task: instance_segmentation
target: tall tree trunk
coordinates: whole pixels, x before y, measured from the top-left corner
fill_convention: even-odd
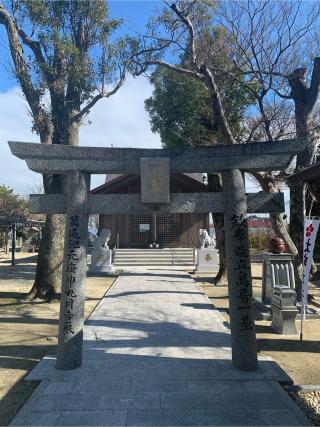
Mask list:
[[[27,295],[27,299],[33,299],[37,298],[51,301],[54,296],[59,292],[61,285],[62,269],[64,242],[65,215],[47,215],[39,251],[36,270],[35,280],[31,290]],[[67,145],[79,145],[79,123],[70,123],[65,132],[53,132],[53,143],[64,143]],[[47,175],[43,177],[44,190],[46,194],[58,194],[64,192],[65,184],[65,180],[63,176],[53,175],[51,176]],[[61,114],[56,117],[60,117],[61,123],[64,118]],[[59,129],[63,128],[56,125],[55,128]]]
[[[219,91],[212,73],[207,65],[202,65],[201,70],[203,74],[204,81],[210,94],[211,104],[213,114],[217,122],[220,131],[223,138],[224,144],[235,144],[236,142],[230,129],[228,121],[226,117]],[[219,249],[219,258],[220,264],[218,273],[215,278],[214,283],[217,286],[226,276],[226,270],[227,266],[226,257],[226,248],[224,222],[224,214],[216,213],[212,215],[216,233],[217,248]],[[210,191],[222,191],[222,186],[221,177],[218,175],[212,175],[208,174],[208,186]]]
[[[38,255],[35,279],[33,286],[27,296],[27,299],[35,299],[37,298],[51,301],[60,289],[61,282],[63,254],[64,230],[64,215],[47,214]],[[45,175],[43,178],[43,185],[46,194],[58,194],[63,192],[63,181],[62,177],[55,175]]]
[[[271,213],[270,216],[272,222],[272,226],[274,231],[277,236],[281,237],[284,241],[288,252],[294,255],[293,263],[294,267],[297,296],[298,300],[302,299],[301,298],[301,291],[303,275],[303,270],[302,261],[298,250],[292,238],[291,237],[291,233],[289,233],[285,214],[283,213]],[[260,173],[256,172],[251,172],[251,173],[259,183],[263,191],[268,192],[279,192],[279,188],[277,183],[273,177],[268,174],[264,175]]]
[[[290,234],[295,245],[299,253],[302,254],[303,250],[303,234],[305,214],[305,206],[306,188],[305,183],[299,183],[296,185],[291,185],[290,188]]]
[[[272,213],[274,214],[270,214],[274,231],[275,231],[276,235],[280,236],[284,241],[287,249],[290,253],[294,255],[293,263],[295,276],[297,298],[299,302],[301,299],[301,294],[303,275],[303,267],[300,255],[298,250],[294,243],[289,234],[287,225],[283,214],[276,214]]]
[[[33,299],[37,298],[51,301],[60,290],[62,269],[64,234],[64,224],[65,220],[64,215],[53,215],[49,214],[46,218],[44,229],[38,255],[35,280],[32,288],[27,297],[29,299]]]
[[[308,88],[306,81],[307,71],[305,68],[296,69],[288,78],[289,83],[292,90],[291,94],[295,107],[295,116],[296,138],[307,138],[307,145],[305,151],[297,154],[296,171],[311,165],[315,161],[317,148],[316,141],[312,124],[313,113],[318,97],[320,85],[320,58],[316,57],[314,63],[310,84]],[[306,184],[302,182],[290,187],[290,235],[294,243],[298,253],[295,258],[301,262],[303,251],[303,239],[304,223],[306,212]],[[302,283],[303,277],[303,268],[298,267],[296,274],[296,280],[300,287]]]
[[[303,278],[303,268],[302,263],[303,251],[304,223],[306,215],[306,183],[302,182],[290,186],[290,226],[289,228],[291,237],[296,249],[296,253],[292,252],[295,256],[295,274],[297,293],[298,300],[301,300],[301,290]],[[314,157],[307,148],[302,156],[297,155],[297,166],[296,170],[312,165]],[[313,267],[313,272],[316,272],[316,267]],[[311,144],[309,140],[308,145]],[[315,146],[314,142],[311,143]]]
[[[302,254],[303,246],[303,237],[304,221],[306,213],[306,184],[302,182],[290,186],[290,234],[300,254]],[[309,133],[307,135],[308,138],[306,150],[302,153],[297,155],[297,162],[296,169],[297,171],[313,164],[316,157],[316,148],[315,137]],[[297,137],[299,137],[298,133]]]
[[[225,238],[224,221],[224,217],[222,213],[212,213],[212,215],[216,236],[216,245],[219,252],[219,270],[214,280],[214,284],[217,285],[224,279],[226,279],[226,253]],[[208,174],[208,188],[210,192],[222,192],[221,176],[217,175]]]
[[[310,116],[304,95],[306,90],[304,86],[295,87],[295,116],[296,134],[297,138],[308,138],[307,146],[304,152],[297,154],[296,167],[297,171],[312,164],[315,156],[315,145],[308,129],[308,124],[310,120]],[[306,212],[306,184],[302,182],[290,187],[290,234],[299,253],[302,254],[303,248],[303,235],[304,223]]]

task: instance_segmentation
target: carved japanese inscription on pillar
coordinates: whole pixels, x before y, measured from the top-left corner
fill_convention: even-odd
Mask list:
[[[247,206],[243,173],[239,170],[226,171],[222,173],[226,211],[224,217],[226,244],[227,267],[229,298],[229,305],[232,346],[232,354],[233,366],[239,369],[248,371],[257,369],[257,355],[255,333],[252,306],[252,283],[247,222]]]
[[[88,225],[87,202],[87,195],[90,184],[90,178],[86,173],[78,172],[73,172],[68,175],[68,194],[67,211],[65,229],[65,248],[61,292],[58,346],[56,367],[60,369],[73,369],[79,367],[82,362],[83,326],[85,295],[85,282],[87,267],[87,259]]]
[[[77,266],[77,261],[79,260],[78,253],[77,253],[80,248],[79,220],[79,216],[77,214],[69,217],[69,226],[67,248],[67,255],[66,276],[67,288],[65,292],[66,296],[65,303],[65,314],[64,333],[69,334],[74,334],[75,332],[72,328],[72,323],[74,316],[74,300],[77,296],[75,288],[76,284]]]
[[[233,225],[233,237],[236,245],[235,250],[236,257],[235,258],[235,262],[233,267],[234,273],[238,273],[238,280],[235,284],[237,291],[238,307],[237,307],[240,313],[240,330],[245,331],[249,331],[254,330],[253,318],[248,315],[247,310],[251,308],[252,299],[251,282],[251,278],[248,273],[248,264],[249,254],[248,247],[242,243],[247,237],[248,233],[247,218],[241,214],[239,215],[233,215],[230,219]]]

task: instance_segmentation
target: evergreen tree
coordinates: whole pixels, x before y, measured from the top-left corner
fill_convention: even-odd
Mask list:
[[[113,41],[113,33],[121,23],[109,17],[108,5],[106,1],[92,0],[14,0],[6,6],[0,2],[0,23],[5,27],[12,59],[13,71],[28,104],[33,121],[33,129],[38,134],[41,143],[75,145],[79,145],[79,128],[92,107],[101,99],[113,95],[121,86],[125,78],[126,58],[125,44],[123,40]],[[39,253],[35,281],[29,297],[51,299],[60,286],[63,248],[64,216],[58,215],[47,215],[46,223]],[[63,191],[64,181],[61,176],[45,175],[43,179],[45,193],[58,193]]]

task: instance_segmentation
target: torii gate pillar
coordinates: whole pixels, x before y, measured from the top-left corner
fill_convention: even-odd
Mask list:
[[[255,328],[252,306],[252,283],[250,259],[247,219],[247,204],[245,190],[244,177],[239,169],[233,169],[222,173],[222,178],[223,192],[225,199],[225,208],[224,219],[226,246],[227,270],[229,296],[229,307],[232,345],[232,356],[233,366],[238,369],[248,371],[252,371],[258,368]]]
[[[81,366],[82,360],[83,334],[84,311],[85,297],[85,286],[87,266],[88,220],[87,197],[90,186],[90,174],[85,173],[78,171],[68,173],[67,192],[67,209],[65,227],[65,237],[63,266],[60,307],[58,344],[56,366],[58,369],[67,370],[74,369]]]

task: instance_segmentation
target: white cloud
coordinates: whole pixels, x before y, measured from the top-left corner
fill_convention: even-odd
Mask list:
[[[144,100],[151,95],[152,89],[146,78],[135,79],[128,78],[123,87],[112,97],[99,101],[88,116],[87,121],[92,121],[91,125],[85,124],[80,130],[80,144],[88,146],[105,146],[124,147],[140,147],[161,148],[160,136],[152,134],[150,127],[148,114],[144,109]],[[19,89],[15,87],[4,93],[0,93],[0,184],[4,184],[14,188],[19,194],[28,194],[35,183],[41,182],[41,176],[29,170],[24,161],[12,156],[7,144],[7,140],[40,142],[38,136],[31,132],[32,121],[27,109],[27,105]],[[104,176],[94,175],[92,179],[92,187],[99,185],[104,182]]]
[[[145,78],[134,79],[129,77],[125,85],[113,96],[107,99],[102,99],[92,110],[88,119],[92,122],[92,124],[82,126],[80,134],[81,145],[104,146],[125,147],[140,147],[161,148],[160,137],[152,133],[150,129],[149,118],[148,114],[144,108],[144,100],[150,96],[152,91],[151,86]]]

